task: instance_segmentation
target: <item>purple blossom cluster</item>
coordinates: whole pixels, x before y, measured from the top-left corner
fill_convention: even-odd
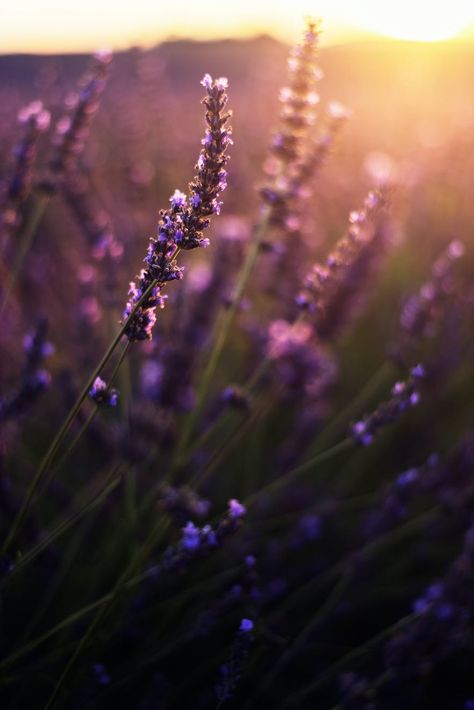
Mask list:
[[[97,377],[89,391],[89,397],[98,405],[104,405],[108,407],[116,407],[118,402],[119,394],[119,390],[108,387],[105,381],[101,378]]]
[[[218,546],[223,539],[237,530],[239,525],[239,521],[246,515],[246,508],[236,499],[230,499],[228,503],[228,512],[226,518],[219,524],[215,530],[208,524],[199,529],[194,523],[189,520],[183,529],[183,534],[181,544],[182,549],[188,551],[193,551],[198,549],[205,549]]]
[[[373,412],[362,419],[352,424],[350,430],[350,434],[356,443],[364,446],[368,446],[373,443],[375,436],[379,429],[397,420],[406,410],[415,406],[420,402],[420,396],[418,386],[425,376],[424,369],[420,364],[411,369],[410,377],[405,381],[398,382],[393,386],[391,394],[391,399],[380,404]]]
[[[320,31],[314,20],[308,20],[306,29],[302,43],[295,47],[288,62],[289,76],[288,86],[281,89],[280,96],[282,107],[280,116],[281,128],[273,137],[272,150],[277,157],[284,163],[290,164],[296,162],[300,157],[303,148],[302,144],[310,126],[314,124],[316,117],[315,108],[319,101],[319,97],[315,90],[316,83],[322,76],[322,72],[316,63]]]
[[[268,329],[267,355],[274,363],[278,381],[284,385],[284,398],[297,398],[303,394],[310,400],[321,402],[325,392],[334,379],[336,372],[336,368],[333,357],[320,345],[315,336],[315,331],[311,325],[300,320],[293,323],[279,319],[271,322]]]
[[[254,623],[251,619],[243,618],[240,623],[239,629],[235,635],[230,652],[229,659],[219,668],[219,680],[216,686],[216,695],[218,700],[221,703],[232,698],[234,694],[242,673],[244,664],[249,652],[250,646],[253,640],[253,635]]]
[[[160,490],[158,500],[158,508],[164,511],[174,519],[178,524],[182,524],[192,518],[203,518],[208,514],[210,507],[210,502],[198,496],[195,491],[188,486],[172,486],[168,484],[164,484]],[[193,525],[189,521],[187,525]]]
[[[456,263],[464,256],[465,248],[461,240],[453,240],[438,257],[433,264],[430,278],[420,287],[419,291],[406,299],[400,314],[400,330],[396,340],[391,347],[390,352],[397,363],[406,364],[424,341],[433,340],[445,324],[445,318],[448,304],[455,299],[457,291],[455,272]]]
[[[50,112],[46,110],[42,102],[38,100],[32,102],[20,110],[18,116],[18,121],[24,129],[24,135],[15,147],[13,153],[14,162],[9,179],[0,189],[0,231],[5,229],[10,231],[17,227],[20,221],[19,209],[31,191],[33,176],[33,169],[37,154],[38,141],[41,135],[48,130],[50,123]]]
[[[163,308],[165,301],[161,291],[166,282],[182,279],[183,269],[175,262],[179,251],[209,246],[209,240],[201,235],[209,225],[211,215],[220,213],[221,203],[218,198],[227,185],[225,166],[228,160],[226,150],[232,142],[231,129],[228,124],[231,114],[225,110],[228,99],[226,92],[228,83],[226,78],[213,79],[207,73],[201,82],[207,92],[203,102],[206,108],[205,116],[207,128],[196,168],[196,176],[189,186],[189,195],[176,189],[170,199],[171,208],[161,211],[156,238],[151,239],[145,260],[146,266],[140,273],[136,282],[131,282],[128,301],[123,316],[125,322],[129,319],[140,300],[145,298],[127,326],[126,335],[132,341],[151,339],[153,327],[156,321],[156,307]]]
[[[385,485],[378,497],[377,505],[365,515],[362,523],[363,535],[366,539],[373,539],[373,537],[382,533],[408,518],[410,511],[410,504],[421,494],[426,494],[433,485],[441,466],[439,458],[436,454],[432,454],[422,466],[409,468],[398,475],[395,480]]]
[[[84,77],[77,93],[69,96],[66,101],[69,113],[60,118],[56,123],[54,140],[56,147],[56,152],[50,164],[51,169],[54,175],[61,177],[77,169],[78,158],[83,151],[89,133],[91,122],[98,107],[100,98],[106,85],[108,69],[112,59],[111,52],[104,50],[96,53],[89,71]]]
[[[189,520],[183,527],[181,538],[178,544],[167,548],[159,565],[151,567],[148,572],[148,576],[152,579],[156,579],[164,572],[169,574],[186,568],[193,560],[208,556],[213,551],[218,549],[240,529],[243,518],[246,512],[245,507],[235,499],[229,500],[227,513],[214,528],[209,524],[199,527]]]
[[[44,367],[44,361],[54,355],[54,345],[46,339],[48,325],[44,318],[38,324],[36,329],[24,336],[23,347],[26,359],[21,378],[21,382],[17,388],[8,395],[0,396],[0,422],[19,416],[30,408],[38,397],[42,393],[49,387],[51,380],[51,375]]]
[[[352,211],[349,216],[349,226],[347,232],[338,242],[323,264],[316,264],[306,277],[304,290],[297,295],[296,302],[300,309],[310,312],[318,334],[320,338],[331,339],[347,321],[360,299],[370,271],[383,245],[385,233],[382,220],[383,210],[387,204],[386,195],[379,190],[369,192],[361,209]]]
[[[12,334],[3,347],[0,397],[0,572],[3,610],[0,673],[4,706],[137,707],[139,709],[250,707],[392,710],[396,707],[430,707],[443,679],[448,679],[449,703],[472,704],[470,665],[474,661],[474,435],[461,429],[471,425],[473,292],[468,247],[459,274],[456,265],[465,248],[458,239],[435,262],[430,278],[404,305],[392,359],[410,374],[371,410],[395,363],[383,361],[380,371],[367,372],[388,340],[397,286],[408,281],[409,259],[421,256],[415,223],[412,240],[388,263],[367,318],[343,338],[338,336],[373,290],[370,281],[395,225],[413,234],[402,220],[423,203],[409,166],[404,213],[394,204],[394,221],[386,219],[389,185],[369,193],[360,209],[351,212],[343,239],[337,203],[351,204],[363,174],[355,182],[345,164],[340,172],[330,172],[316,199],[303,213],[302,203],[348,114],[344,107],[332,101],[320,128],[316,87],[319,26],[310,20],[302,44],[291,54],[288,85],[281,91],[282,112],[267,164],[267,183],[254,199],[264,203],[256,224],[247,212],[217,220],[216,249],[196,253],[196,268],[174,294],[157,338],[151,340],[157,309],[165,306],[168,281],[182,280],[181,252],[207,247],[212,215],[220,215],[222,191],[227,187],[227,151],[232,143],[226,79],[203,76],[206,127],[192,181],[186,190],[176,189],[160,215],[140,273],[131,284],[120,328],[116,325],[122,258],[148,222],[156,183],[175,185],[179,152],[192,135],[193,117],[176,94],[175,58],[168,63],[168,47],[118,57],[118,66],[129,69],[108,84],[104,117],[111,108],[118,121],[85,151],[92,120],[107,81],[109,55],[98,55],[77,96],[67,100],[69,115],[57,124],[52,154],[43,153],[49,167],[51,195],[35,174],[42,174],[37,135],[47,126],[46,112],[37,101],[24,113],[26,141],[13,168],[18,184],[0,176],[1,213],[6,204],[18,210],[18,240],[1,256],[0,268],[9,280],[9,308],[2,312],[2,333],[12,326]],[[234,172],[239,194],[230,197],[230,211],[250,192],[247,169],[263,144],[250,83],[240,95],[253,111],[242,112],[253,133]],[[15,363],[25,329],[21,310],[46,309],[59,355],[46,337],[45,321],[23,338],[26,363],[18,374]],[[423,385],[423,415],[371,446],[385,425],[397,423],[419,403]],[[59,95],[54,71],[49,64],[37,82],[45,82],[45,104]],[[433,364],[447,355],[455,362],[434,385]],[[40,417],[28,410],[55,374]],[[365,168],[390,162],[385,154],[368,155]],[[304,272],[322,252],[330,255],[312,269],[302,288]],[[154,136],[167,136],[163,151],[154,155]],[[422,243],[436,254],[438,234]],[[458,225],[463,224],[462,201],[456,203]],[[147,341],[136,353],[130,342]],[[468,684],[457,692],[454,679]]]
[[[288,86],[282,88],[280,92],[282,107],[280,114],[281,127],[274,135],[271,148],[274,157],[268,161],[266,166],[270,179],[268,183],[260,189],[260,194],[269,211],[268,218],[272,225],[291,232],[299,222],[297,215],[297,205],[301,199],[311,194],[311,183],[325,159],[347,115],[342,106],[333,102],[329,108],[329,121],[324,131],[314,138],[311,134],[316,120],[316,108],[320,99],[317,90],[317,85],[323,74],[317,63],[317,55],[320,31],[316,22],[309,19],[302,43],[295,48],[288,62],[289,75]]]
[[[422,596],[415,601],[413,606],[414,620],[393,635],[385,647],[385,661],[387,668],[396,673],[399,682],[413,682],[428,675],[433,671],[435,664],[455,651],[469,646],[472,642],[471,632],[474,610],[472,591],[474,580],[474,528],[471,524],[465,535],[463,549],[448,571],[444,578],[430,585]]]

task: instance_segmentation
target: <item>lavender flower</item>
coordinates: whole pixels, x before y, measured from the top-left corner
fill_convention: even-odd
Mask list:
[[[229,517],[232,519],[239,519],[245,516],[246,512],[246,509],[244,505],[240,503],[237,499],[229,499]]]
[[[445,468],[440,465],[439,457],[435,454],[431,454],[423,465],[405,470],[383,488],[374,508],[365,514],[362,522],[364,538],[370,540],[395,526],[408,517],[410,505],[419,495],[427,493],[439,476],[439,472]]]
[[[216,686],[216,693],[218,700],[222,703],[233,697],[242,673],[244,663],[248,655],[253,637],[252,632],[255,624],[249,618],[242,619],[231,648],[228,661],[219,668],[219,681]]]
[[[309,323],[298,321],[291,323],[282,319],[278,319],[270,323],[268,330],[267,356],[273,360],[277,381],[285,387],[283,395],[286,399],[296,399],[303,395],[307,403],[320,401],[328,387],[333,382],[336,372],[335,363],[333,357],[323,349],[315,337],[315,331]]]
[[[200,543],[200,536],[201,532],[192,522],[188,522],[186,526],[183,528],[183,532],[182,545],[184,549],[189,550],[194,550],[199,547]]]
[[[104,380],[97,376],[89,392],[89,397],[98,405],[104,405],[110,407],[114,407],[118,404],[119,391],[116,389],[110,389]]]
[[[323,74],[316,64],[317,51],[320,31],[315,21],[309,18],[302,43],[295,47],[288,62],[289,76],[288,86],[282,89],[280,93],[280,98],[283,104],[280,116],[281,128],[273,137],[272,150],[283,163],[292,164],[300,158],[305,135],[308,129],[315,121],[315,107],[319,101],[319,97],[315,90],[315,84]]]
[[[175,521],[182,524],[191,517],[196,518],[201,518],[207,515],[209,511],[210,505],[209,501],[201,498],[190,488],[186,486],[176,487],[170,485],[164,484],[159,492],[158,507],[172,516]]]
[[[111,681],[110,677],[103,663],[95,663],[92,668],[93,672],[96,677],[99,684],[103,686],[109,685]]]
[[[390,353],[397,363],[405,364],[412,356],[423,340],[433,339],[443,323],[443,314],[446,310],[447,304],[452,299],[455,292],[454,267],[457,261],[464,255],[465,249],[463,243],[454,239],[435,261],[432,267],[430,279],[423,284],[417,293],[410,296],[404,304],[400,316],[400,330],[394,343],[390,349]]]
[[[243,410],[245,411],[250,409],[250,398],[244,389],[236,385],[229,385],[221,392],[221,401],[232,408]]]
[[[470,526],[465,536],[463,550],[447,572],[445,578],[429,586],[423,595],[414,602],[413,609],[416,616],[412,623],[404,627],[390,639],[385,648],[385,660],[387,668],[396,672],[398,679],[413,682],[418,678],[426,677],[427,673],[439,662],[464,645],[471,643],[474,608],[472,593],[472,587],[474,583],[474,526]]]
[[[15,164],[11,176],[6,185],[5,203],[2,207],[0,214],[0,226],[10,230],[14,229],[19,224],[19,209],[31,190],[34,163],[36,158],[38,141],[41,135],[49,128],[50,114],[44,107],[42,101],[34,101],[20,111],[18,115],[19,122],[24,128],[24,136],[14,149]]]
[[[66,115],[57,122],[55,129],[56,154],[51,162],[51,169],[56,176],[63,176],[77,167],[77,159],[83,150],[88,135],[91,122],[98,107],[100,98],[106,84],[108,69],[112,56],[110,52],[104,50],[96,53],[93,57],[92,64],[89,71],[82,80],[77,94],[68,97],[67,104],[72,111],[72,115]]]
[[[46,319],[41,319],[35,331],[26,335],[23,341],[23,345],[26,356],[26,362],[22,374],[21,384],[16,391],[4,397],[0,397],[0,421],[13,418],[21,414],[31,406],[40,394],[49,387],[51,380],[51,374],[43,367],[44,361],[54,353],[54,346],[46,338],[48,325]]]
[[[241,631],[247,633],[252,631],[254,627],[254,622],[249,619],[244,618],[241,622],[239,629]]]
[[[136,281],[130,284],[129,297],[122,320],[127,320],[143,294],[156,282],[125,331],[130,341],[151,339],[153,326],[156,320],[156,307],[164,308],[164,298],[160,291],[167,282],[183,278],[183,270],[175,263],[178,250],[209,246],[209,240],[202,237],[203,231],[209,226],[211,214],[220,214],[221,202],[217,199],[226,185],[227,174],[224,168],[228,160],[226,149],[232,142],[229,124],[230,112],[225,112],[227,80],[223,78],[214,80],[207,73],[201,82],[208,92],[203,101],[206,107],[206,121],[208,126],[196,168],[198,173],[190,184],[188,197],[178,190],[170,197],[171,208],[161,211],[156,238],[151,239],[145,261],[147,265],[141,272]]]
[[[271,149],[275,157],[274,163],[268,168],[271,178],[268,184],[261,188],[260,193],[268,208],[269,220],[272,225],[285,228],[289,226],[296,202],[304,193],[304,189],[322,163],[341,121],[333,120],[327,133],[311,143],[309,139],[309,133],[316,119],[316,107],[319,102],[316,84],[323,75],[316,62],[319,39],[319,28],[314,20],[308,20],[303,42],[294,49],[288,63],[289,73],[289,84],[280,91],[280,99],[283,105],[280,115],[281,126],[278,132],[274,135]]]
[[[383,242],[384,232],[380,219],[381,210],[387,205],[386,196],[380,191],[372,191],[367,195],[362,209],[350,213],[347,233],[337,244],[326,260],[326,264],[316,264],[305,280],[305,288],[297,297],[296,302],[299,307],[312,313],[319,337],[328,339],[334,336],[344,323],[360,298],[367,276]]]
[[[378,430],[387,424],[397,420],[401,414],[408,409],[417,405],[421,399],[417,388],[419,381],[423,379],[424,375],[424,371],[422,365],[418,365],[411,370],[411,375],[409,379],[403,382],[397,382],[392,389],[392,398],[389,400],[380,404],[374,412],[351,425],[350,433],[356,443],[365,446],[370,445],[373,441]]]
[[[164,572],[169,574],[179,570],[186,569],[192,561],[205,557],[220,547],[226,540],[234,535],[239,529],[246,512],[244,506],[234,499],[229,504],[229,509],[227,513],[214,528],[207,524],[201,527],[196,526],[192,521],[188,521],[182,529],[182,535],[178,544],[167,549],[160,564],[149,569],[149,578],[156,579]]]

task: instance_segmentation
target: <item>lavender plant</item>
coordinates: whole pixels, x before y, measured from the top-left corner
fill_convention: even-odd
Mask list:
[[[128,114],[129,146],[110,117],[127,108],[127,55],[117,55],[115,71],[108,54],[98,54],[51,137],[46,134],[48,117],[64,111],[46,100],[30,105],[16,164],[1,177],[1,214],[6,247],[1,269],[12,274],[3,302],[0,386],[0,707],[5,708],[204,708],[460,708],[472,705],[474,648],[472,597],[473,535],[472,328],[473,324],[472,253],[467,234],[420,249],[416,221],[404,220],[404,183],[366,185],[359,174],[350,179],[347,162],[321,173],[349,112],[335,101],[319,113],[319,24],[309,20],[300,45],[292,51],[278,119],[265,163],[265,185],[240,158],[265,141],[244,130],[239,111],[256,131],[256,107],[232,85],[239,140],[229,175],[227,170],[232,136],[226,78],[202,78],[206,127],[193,178],[184,192],[172,187],[181,183],[187,160],[178,147],[194,136],[178,81],[166,82],[167,67],[151,53],[144,78],[133,63],[132,83],[143,80]],[[141,234],[153,224],[156,199],[170,192],[169,206],[161,210],[139,274],[131,283],[124,311],[120,314],[121,297]],[[150,117],[152,67],[160,79],[156,129]],[[150,169],[153,144],[140,151],[155,131],[165,150]],[[257,183],[257,219],[240,195]],[[220,218],[221,195],[229,182],[226,216]],[[347,204],[364,206],[351,212],[341,239]],[[32,221],[29,208],[47,195]],[[183,280],[185,251],[194,254]]]

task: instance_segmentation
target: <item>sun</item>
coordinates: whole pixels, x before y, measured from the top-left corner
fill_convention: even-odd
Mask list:
[[[449,39],[455,37],[467,26],[474,21],[474,5],[464,0],[452,0],[448,3],[437,2],[422,0],[398,0],[398,2],[385,2],[381,0],[365,0],[359,3],[347,3],[346,17],[354,26],[390,37],[402,39],[429,42]]]

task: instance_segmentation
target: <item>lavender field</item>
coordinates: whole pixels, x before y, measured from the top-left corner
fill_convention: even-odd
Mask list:
[[[337,710],[474,709],[474,120],[472,43],[421,44],[383,40],[320,48],[320,27],[309,21],[293,49],[269,37],[209,42],[171,40],[149,50],[62,56],[2,55],[0,63],[0,709],[8,710],[121,708],[143,710],[294,708]]]

